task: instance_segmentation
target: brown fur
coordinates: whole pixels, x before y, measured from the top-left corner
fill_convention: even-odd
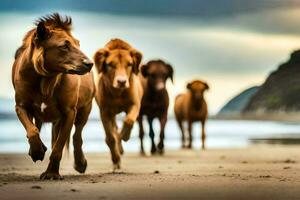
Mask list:
[[[140,104],[143,93],[142,87],[138,78],[137,75],[140,63],[143,55],[140,53],[125,42],[119,39],[114,39],[107,43],[105,47],[97,51],[94,56],[94,59],[98,74],[96,84],[96,100],[100,110],[101,119],[106,133],[106,142],[110,149],[115,170],[120,168],[120,155],[124,152],[121,143],[121,139],[127,141],[130,137],[131,130],[135,121],[136,121],[140,108]],[[126,116],[120,134],[117,134],[116,115],[121,112],[125,112]]]
[[[187,85],[188,90],[185,94],[181,94],[176,97],[174,109],[176,118],[177,121],[182,133],[182,147],[185,147],[185,132],[183,126],[183,122],[186,121],[188,122],[188,127],[189,139],[188,148],[192,148],[192,123],[200,120],[202,127],[202,149],[205,149],[205,136],[206,138],[205,129],[205,124],[207,117],[208,112],[207,110],[207,106],[206,102],[204,98],[204,91],[210,88],[206,83],[199,80],[195,80]]]
[[[143,144],[144,130],[142,121],[144,115],[146,116],[149,124],[149,135],[151,139],[151,153],[154,154],[157,150],[161,155],[164,151],[164,131],[167,120],[168,109],[169,105],[169,97],[168,92],[166,88],[166,82],[169,77],[173,82],[173,70],[172,66],[168,64],[161,60],[151,60],[146,64],[141,67],[141,71],[143,76],[141,76],[142,83],[144,90],[140,112],[138,120],[140,129],[139,134],[141,145],[141,154],[145,154]],[[158,118],[160,122],[160,140],[158,144],[157,149],[154,140],[154,132],[152,123],[154,118]]]
[[[73,139],[75,163],[74,167],[78,172],[82,173],[86,170],[87,163],[82,150],[82,141],[81,132],[86,122],[91,109],[94,92],[93,75],[89,72],[93,64],[79,49],[79,42],[71,34],[71,18],[62,19],[58,14],[54,14],[40,19],[36,22],[37,27],[29,31],[24,38],[22,46],[16,51],[12,72],[12,79],[15,90],[16,112],[19,119],[25,128],[30,146],[29,154],[34,162],[38,160],[43,160],[46,148],[42,142],[39,135],[41,127],[44,122],[52,122],[52,152],[50,156],[50,162],[46,171],[41,175],[40,179],[60,179],[59,167],[63,149],[64,146],[69,139],[72,126],[75,125],[75,131]]]

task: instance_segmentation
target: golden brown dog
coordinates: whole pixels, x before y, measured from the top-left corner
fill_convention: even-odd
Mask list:
[[[70,136],[72,126],[75,125],[75,132],[73,136],[74,153],[75,163],[74,167],[79,173],[84,173],[87,167],[87,163],[82,150],[82,130],[88,118],[91,108],[95,89],[92,74],[89,72],[93,65],[92,61],[87,58],[79,49],[79,42],[71,34],[71,18],[62,19],[56,12],[55,14],[41,18],[36,23],[37,27],[28,32],[23,40],[22,46],[18,49],[16,53],[12,71],[12,79],[15,90],[16,112],[19,119],[25,128],[30,146],[29,154],[34,162],[38,160],[43,160],[47,148],[41,140],[39,134],[43,122],[52,122],[52,152],[50,156],[50,162],[45,172],[41,174],[40,179],[60,179],[59,167],[63,149]]]
[[[110,149],[114,166],[114,169],[120,169],[120,155],[124,152],[121,143],[121,139],[125,141],[129,140],[132,127],[138,116],[140,108],[141,100],[143,93],[142,87],[139,79],[137,75],[139,71],[139,66],[142,58],[142,54],[120,39],[114,39],[107,43],[105,47],[97,51],[94,56],[95,65],[97,69],[98,75],[96,83],[96,100],[100,110],[100,114],[106,134],[106,142]],[[116,115],[124,111],[126,115],[120,134],[117,134]]]
[[[185,132],[183,126],[183,122],[187,120],[188,124],[189,142],[187,147],[192,149],[192,123],[200,120],[202,127],[202,149],[205,149],[205,122],[207,118],[207,106],[206,102],[204,98],[204,91],[208,90],[209,88],[208,84],[204,82],[199,80],[195,80],[187,84],[187,88],[188,90],[185,94],[181,94],[177,96],[175,100],[175,104],[174,108],[176,119],[182,133],[182,147],[185,147]]]

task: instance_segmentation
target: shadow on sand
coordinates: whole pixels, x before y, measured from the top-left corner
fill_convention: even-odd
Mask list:
[[[109,180],[109,177],[114,176],[119,176],[117,177],[123,176],[127,176],[136,175],[138,174],[123,172],[106,172],[108,173],[89,174],[85,174],[79,175],[81,174],[73,175],[63,175],[63,179],[61,180],[40,180],[39,178],[40,174],[33,175],[29,175],[18,173],[6,173],[0,174],[0,183],[4,184],[20,182],[48,182],[62,181],[62,182],[66,181],[67,182],[73,182],[81,181],[90,182],[94,183],[95,182],[99,182],[107,180]]]

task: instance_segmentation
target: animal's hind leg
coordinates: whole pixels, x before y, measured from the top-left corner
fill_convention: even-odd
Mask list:
[[[42,121],[38,118],[34,117],[34,119],[35,123],[34,123],[39,130],[40,131],[41,131],[42,125]]]
[[[164,152],[164,143],[165,131],[164,131],[167,120],[167,115],[163,116],[160,120],[160,140],[158,144],[158,152],[161,154],[165,153]]]
[[[187,145],[188,148],[192,148],[192,143],[193,139],[192,134],[192,122],[188,122],[188,126],[189,140],[188,147]]]
[[[182,144],[182,148],[185,148],[185,133],[183,125],[183,121],[180,119],[176,118],[178,125],[182,134],[181,140]]]
[[[139,135],[141,148],[140,151],[141,155],[145,155],[144,147],[143,143],[144,133],[143,121],[143,117],[141,115],[138,119],[139,127]]]
[[[80,173],[84,173],[87,167],[87,161],[84,155],[82,148],[83,141],[82,140],[82,131],[88,119],[89,114],[91,110],[92,104],[90,103],[89,105],[78,110],[75,121],[75,132],[73,136],[74,156],[74,169]]]

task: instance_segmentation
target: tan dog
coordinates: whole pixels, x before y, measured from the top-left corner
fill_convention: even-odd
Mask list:
[[[202,149],[205,149],[205,122],[207,118],[208,111],[207,110],[207,106],[206,102],[204,98],[204,92],[209,88],[208,84],[199,80],[195,80],[187,84],[187,89],[188,89],[187,93],[178,95],[175,100],[175,104],[174,108],[176,119],[182,133],[182,147],[185,147],[185,132],[183,126],[183,122],[187,120],[188,124],[189,142],[187,147],[192,149],[192,123],[197,121],[201,121],[202,129]]]
[[[94,56],[94,59],[98,74],[96,85],[96,100],[100,110],[100,114],[106,134],[106,142],[110,149],[113,163],[114,165],[114,169],[120,169],[120,155],[124,152],[121,143],[121,138],[125,141],[129,140],[130,136],[131,130],[139,114],[141,101],[143,93],[142,87],[139,79],[137,75],[139,71],[139,66],[142,59],[142,54],[120,39],[114,39],[107,43],[105,47],[97,51]],[[125,111],[126,115],[120,134],[118,132],[115,118],[117,114]]]
[[[60,179],[59,167],[63,149],[70,136],[72,126],[75,125],[75,132],[73,138],[75,163],[74,167],[79,173],[84,173],[87,167],[87,163],[82,150],[82,139],[81,132],[88,118],[91,109],[94,90],[93,76],[89,72],[94,64],[79,50],[79,42],[71,34],[71,18],[62,19],[57,13],[52,15],[42,18],[37,21],[37,27],[28,32],[23,40],[23,45],[17,50],[12,71],[12,79],[15,90],[16,112],[19,119],[25,128],[30,146],[29,154],[34,162],[38,160],[43,160],[46,149],[40,138],[39,134],[43,122],[52,122],[52,152],[50,156],[50,162],[46,171],[41,174],[41,179]]]

